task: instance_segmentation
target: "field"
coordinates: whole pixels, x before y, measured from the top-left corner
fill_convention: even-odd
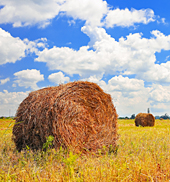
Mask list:
[[[156,125],[153,127],[135,127],[134,120],[118,120],[119,145],[117,154],[110,153],[112,154],[93,156],[95,155],[81,156],[64,150],[60,148],[59,152],[49,148],[46,152],[40,152],[34,153],[28,149],[24,152],[19,153],[15,150],[15,146],[11,139],[14,121],[10,119],[0,119],[0,181],[29,181],[54,181],[85,182],[99,182],[97,181],[105,182],[116,181],[126,182],[133,181],[131,182],[140,181],[158,181],[162,182],[170,181],[170,120],[156,120]],[[51,143],[49,142],[47,146]]]

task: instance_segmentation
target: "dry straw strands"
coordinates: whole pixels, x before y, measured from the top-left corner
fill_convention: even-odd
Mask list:
[[[135,125],[138,126],[140,125],[144,127],[145,126],[154,126],[155,122],[155,119],[153,115],[149,113],[140,113],[136,115],[135,120]]]
[[[20,151],[28,146],[30,148],[34,150],[42,149],[43,145],[46,141],[46,137],[51,135],[54,136],[53,148],[57,149],[61,146],[64,148],[72,148],[76,152],[81,152],[85,153],[90,152],[96,153],[105,146],[108,149],[111,145],[114,149],[117,145],[116,143],[117,139],[117,114],[110,95],[103,92],[103,91],[97,84],[85,81],[76,81],[54,87],[50,87],[31,92],[27,98],[19,105],[16,116],[16,122],[13,128],[13,139],[16,145],[17,150]]]

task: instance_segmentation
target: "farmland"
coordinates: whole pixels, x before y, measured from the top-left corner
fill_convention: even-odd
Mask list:
[[[28,149],[26,151],[19,153],[15,150],[15,146],[11,139],[14,120],[10,119],[0,119],[0,181],[60,181],[75,181],[79,182],[100,181],[104,182],[115,181],[155,181],[170,181],[170,120],[156,120],[156,123],[154,127],[135,127],[134,120],[129,119],[125,120],[118,120],[118,131],[119,137],[117,154],[96,155],[82,155],[74,154],[70,151],[65,151],[61,148],[57,151],[50,149],[45,152],[38,152],[34,153]]]

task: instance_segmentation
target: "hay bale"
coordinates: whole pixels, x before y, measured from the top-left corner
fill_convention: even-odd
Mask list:
[[[111,144],[114,149],[117,145],[116,142],[118,137],[117,134],[117,114],[110,95],[103,92],[103,91],[97,84],[85,81],[76,81],[54,87],[50,87],[31,92],[27,98],[19,105],[16,116],[16,121],[13,130],[13,137],[17,150],[20,151],[28,146],[30,149],[37,150],[42,149],[43,145],[46,141],[46,138],[51,135],[54,137],[53,148],[57,149],[61,146],[66,149],[71,147],[76,152],[85,152],[90,151],[95,153],[104,146],[109,147]]]
[[[135,120],[135,125],[138,126],[140,125],[144,127],[145,126],[154,126],[155,122],[155,118],[152,114],[148,113],[140,113],[136,115]]]

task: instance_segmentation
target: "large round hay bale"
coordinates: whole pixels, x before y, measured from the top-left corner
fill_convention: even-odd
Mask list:
[[[138,126],[140,125],[144,127],[145,126],[154,126],[155,124],[155,118],[152,114],[148,113],[140,113],[136,115],[135,120],[135,125]]]
[[[20,151],[28,146],[30,149],[37,150],[42,149],[43,145],[46,141],[46,138],[51,135],[54,137],[52,148],[58,149],[61,145],[64,148],[72,148],[76,152],[85,152],[89,151],[97,153],[104,146],[108,149],[111,145],[114,149],[117,145],[116,143],[117,139],[117,114],[110,95],[103,92],[103,91],[97,84],[85,81],[76,81],[54,87],[50,87],[31,92],[27,98],[20,104],[16,114],[16,121],[13,130],[13,137],[17,150]]]

